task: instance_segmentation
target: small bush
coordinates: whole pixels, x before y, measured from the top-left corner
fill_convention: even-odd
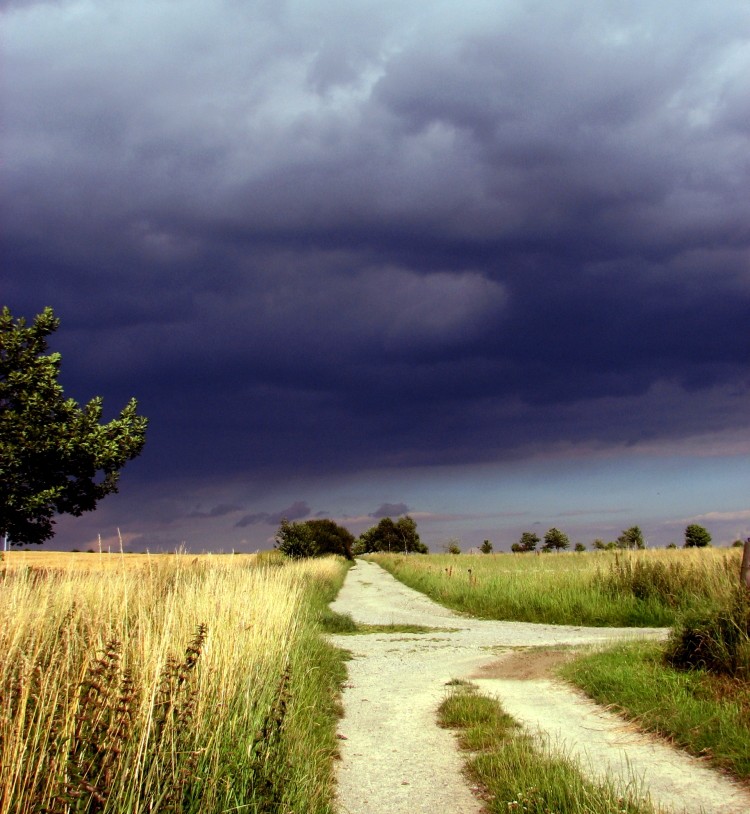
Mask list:
[[[674,629],[667,645],[666,658],[668,663],[679,669],[705,669],[719,674],[746,679],[750,678],[750,594],[743,588],[738,588],[732,602],[710,614],[691,613]]]

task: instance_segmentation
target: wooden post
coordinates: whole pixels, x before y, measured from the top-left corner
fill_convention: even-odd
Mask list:
[[[750,591],[750,538],[747,538],[744,544],[743,554],[740,572],[740,583]]]

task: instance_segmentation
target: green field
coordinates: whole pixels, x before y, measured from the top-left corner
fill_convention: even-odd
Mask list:
[[[700,550],[661,550],[541,554],[413,555],[378,554],[369,556],[401,581],[447,607],[482,618],[544,623],[596,626],[670,626],[686,611],[707,611],[722,605],[731,595],[737,582],[741,555],[739,550],[704,549]]]

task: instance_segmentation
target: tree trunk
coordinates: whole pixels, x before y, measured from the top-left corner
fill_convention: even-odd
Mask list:
[[[740,573],[740,582],[750,591],[750,538],[747,538],[744,545],[742,561]]]

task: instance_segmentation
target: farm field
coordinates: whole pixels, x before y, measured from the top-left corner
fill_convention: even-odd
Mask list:
[[[51,554],[13,551],[0,564],[0,611],[5,622],[0,633],[0,806],[2,814],[34,812],[135,812],[290,811],[323,814],[332,811],[333,775],[338,688],[345,674],[341,654],[320,637],[318,619],[347,572],[343,560],[330,558],[288,563],[274,554],[239,556]]]
[[[376,554],[367,555],[401,581],[447,607],[482,618],[557,624],[600,626],[671,626],[680,615],[689,611],[709,611],[724,604],[735,591],[742,553],[737,549],[708,549],[699,550],[659,550],[537,554],[418,555]]]

